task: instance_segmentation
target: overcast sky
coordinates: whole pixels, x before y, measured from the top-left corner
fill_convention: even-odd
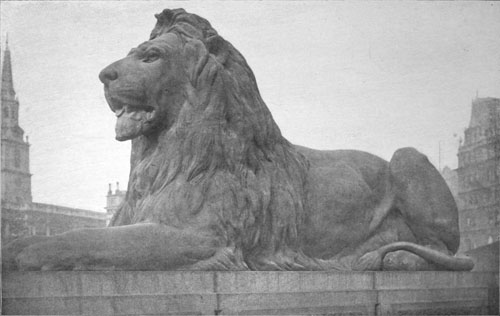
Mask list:
[[[456,167],[458,140],[469,122],[471,101],[478,91],[480,97],[500,97],[500,2],[399,2],[267,1],[185,2],[151,1],[33,2],[1,1],[1,26],[2,52],[8,31],[13,65],[14,84],[20,103],[20,123],[30,140],[33,201],[97,210],[103,210],[108,183],[119,181],[124,189],[128,180],[130,143],[114,141],[115,118],[106,105],[101,84],[97,77],[100,70],[110,63],[125,56],[131,48],[146,40],[155,23],[153,15],[167,8],[182,7],[209,20],[216,30],[243,54],[255,74],[263,97],[286,138],[294,143],[320,149],[352,148],[367,151],[388,159],[397,148],[411,145],[426,154],[435,165],[439,164],[439,143],[441,143],[441,166]]]

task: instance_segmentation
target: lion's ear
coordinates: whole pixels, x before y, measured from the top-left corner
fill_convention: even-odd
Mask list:
[[[215,35],[208,38],[207,37],[206,44],[207,48],[210,54],[214,55],[214,56],[219,63],[223,65],[226,61],[228,57],[229,53],[229,49],[228,45],[229,45],[221,36]]]

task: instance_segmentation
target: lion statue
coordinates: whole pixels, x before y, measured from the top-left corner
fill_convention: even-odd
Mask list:
[[[132,140],[130,176],[125,202],[111,220],[110,227],[74,230],[56,236],[24,238],[13,242],[4,249],[4,266],[10,269],[31,270],[110,269],[139,270],[470,270],[474,266],[471,258],[454,256],[459,244],[457,207],[447,185],[425,156],[411,148],[398,149],[389,162],[365,152],[350,150],[319,151],[291,144],[284,138],[260,95],[254,75],[241,54],[215,31],[207,20],[180,9],[166,10],[156,15],[157,21],[149,40],[132,49],[126,57],[111,64],[100,73],[107,101],[116,118],[116,139],[120,141]]]

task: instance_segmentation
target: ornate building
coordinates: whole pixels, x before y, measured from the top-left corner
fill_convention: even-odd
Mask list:
[[[460,251],[465,251],[499,240],[500,205],[500,98],[476,98],[472,103],[472,109],[469,127],[465,131],[465,138],[458,151],[458,197],[461,238],[461,244]]]
[[[106,217],[105,213],[32,202],[30,165],[29,160],[29,148],[28,137],[24,138],[24,131],[19,125],[19,103],[14,90],[10,50],[6,41],[2,70],[1,103],[1,211],[2,242],[7,242],[20,236],[35,235],[51,235],[61,233],[71,229],[85,227],[101,227],[106,225]]]

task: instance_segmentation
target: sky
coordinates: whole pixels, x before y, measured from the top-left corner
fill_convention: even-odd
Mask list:
[[[412,2],[282,1],[84,1],[1,1],[0,34],[3,52],[7,32],[12,57],[14,84],[20,103],[20,125],[29,137],[33,201],[103,211],[109,183],[120,182],[120,189],[126,189],[129,170],[130,142],[119,142],[114,139],[115,117],[106,104],[98,74],[105,66],[125,56],[131,48],[147,40],[155,22],[154,14],[166,8],[182,7],[207,19],[220,34],[241,52],[254,72],[263,98],[285,137],[293,143],[319,149],[356,149],[370,152],[389,160],[397,148],[411,146],[426,154],[435,166],[456,168],[458,143],[469,123],[471,103],[475,97],[500,97],[500,3],[478,1]]]

